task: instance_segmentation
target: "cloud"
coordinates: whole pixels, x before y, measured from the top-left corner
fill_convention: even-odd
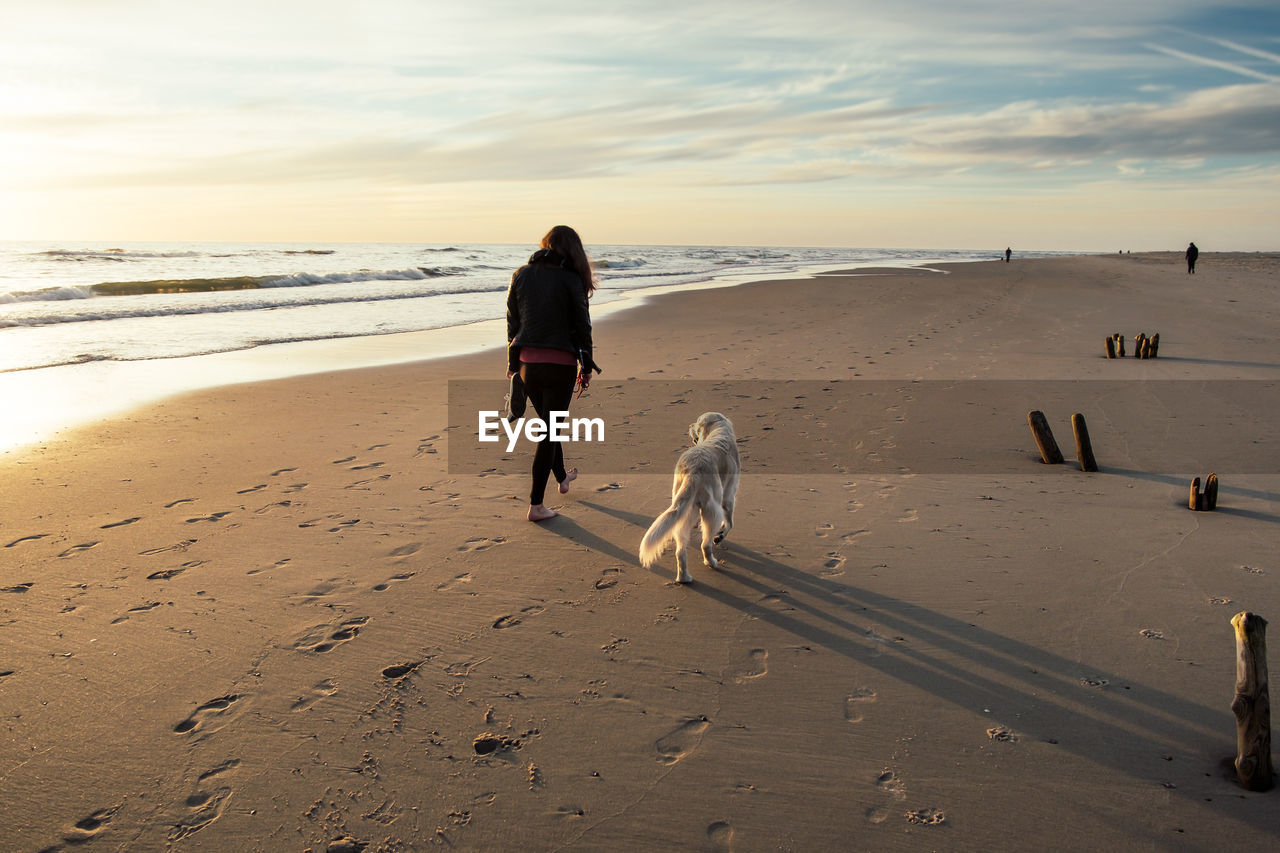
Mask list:
[[[1280,75],[1272,74],[1255,70],[1238,64],[1198,55],[1153,43],[1146,43],[1146,47],[1169,56],[1207,67],[1215,68],[1239,75],[1269,82],[1280,82]]]

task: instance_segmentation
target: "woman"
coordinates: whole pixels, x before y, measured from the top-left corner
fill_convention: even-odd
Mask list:
[[[595,288],[590,264],[579,235],[570,227],[561,225],[551,229],[541,240],[541,248],[513,275],[507,301],[508,378],[519,372],[526,396],[543,422],[550,422],[552,412],[567,412],[576,383],[585,389],[589,385],[591,369],[601,372],[592,359],[592,342],[588,300]],[[544,505],[544,494],[549,475],[554,474],[561,494],[566,494],[578,470],[565,471],[562,445],[548,436],[540,441],[534,455],[528,519],[537,523],[554,517],[558,514]]]

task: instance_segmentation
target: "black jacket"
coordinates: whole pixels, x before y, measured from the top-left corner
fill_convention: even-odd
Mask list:
[[[513,275],[507,298],[507,329],[509,370],[519,370],[519,351],[522,346],[550,348],[569,352],[578,359],[582,370],[594,369],[599,372],[592,358],[591,322],[585,286],[578,274],[568,266],[568,262],[552,250],[540,250],[531,257],[528,264],[518,269]]]

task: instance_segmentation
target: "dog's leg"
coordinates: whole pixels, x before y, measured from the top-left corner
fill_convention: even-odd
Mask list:
[[[721,544],[733,528],[733,521],[734,501],[732,497],[727,497],[723,505],[725,519],[714,540],[715,544]]]
[[[701,548],[702,550],[704,564],[712,569],[718,569],[718,563],[713,554],[711,538],[704,538]]]
[[[721,544],[731,531],[734,523],[733,519],[736,496],[738,485],[738,480],[735,475],[726,486],[722,503],[722,507],[724,514],[724,522],[715,539],[716,544]]]
[[[716,536],[716,525],[718,513],[704,508],[700,516],[702,537],[701,546],[704,564],[713,569],[718,569],[718,563],[713,553],[713,541],[718,542],[721,537]],[[715,510],[714,504],[710,509]],[[723,523],[719,526],[723,528]]]
[[[688,526],[688,522],[682,522],[673,533],[677,569],[675,582],[683,584],[692,582],[692,577],[689,571],[686,553],[691,531]]]
[[[686,554],[685,550],[683,546],[679,546],[676,551],[676,561],[677,565],[676,582],[683,584],[692,582],[692,577],[688,570]]]

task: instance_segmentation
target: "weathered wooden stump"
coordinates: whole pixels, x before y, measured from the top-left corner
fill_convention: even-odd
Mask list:
[[[1237,755],[1234,763],[1239,783],[1250,791],[1263,791],[1272,788],[1274,774],[1271,753],[1269,695],[1265,642],[1266,619],[1244,610],[1231,619],[1235,635],[1237,652],[1235,694],[1231,706],[1237,725]]]
[[[1218,479],[1215,473],[1210,473],[1207,478],[1204,490],[1203,499],[1204,509],[1208,511],[1212,511],[1216,509],[1218,494]]]
[[[1035,410],[1028,413],[1028,422],[1033,434],[1043,462],[1047,464],[1058,464],[1064,462],[1064,458],[1060,450],[1044,415],[1041,411]]]
[[[1134,357],[1140,359],[1145,358],[1144,349],[1146,338],[1144,333],[1139,333],[1134,339]]]
[[[1158,357],[1158,349],[1160,336],[1158,332],[1151,338],[1150,357],[1153,358]]]
[[[1203,497],[1200,491],[1200,484],[1201,482],[1199,477],[1195,477],[1192,482],[1190,488],[1188,506],[1191,510],[1200,510],[1203,502]]]
[[[1072,426],[1076,445],[1077,455],[1082,471],[1089,472],[1096,472],[1098,468],[1093,452],[1084,416],[1080,412],[1072,415]]]
[[[1123,358],[1126,356],[1125,345],[1125,340],[1123,335],[1119,333],[1116,333],[1117,347],[1117,354],[1119,358]]]
[[[1108,359],[1116,359],[1115,342],[1114,338],[1107,338],[1105,342],[1106,355]]]

